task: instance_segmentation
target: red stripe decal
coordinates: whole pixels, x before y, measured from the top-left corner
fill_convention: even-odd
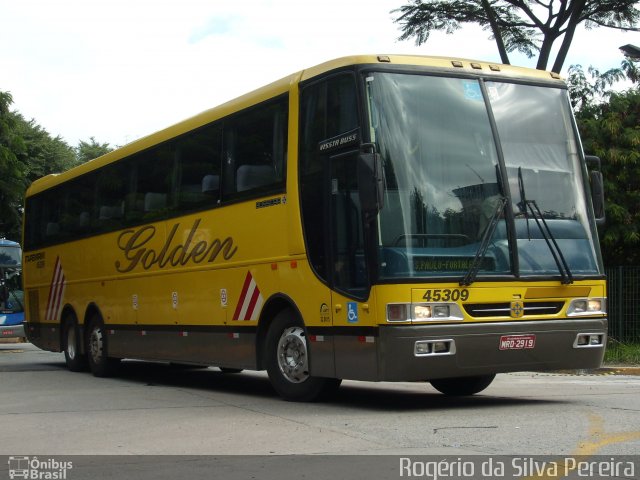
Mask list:
[[[240,295],[236,309],[233,316],[233,320],[238,320],[243,306],[245,297],[249,288],[252,278],[251,273],[247,272],[244,283],[242,291]]]

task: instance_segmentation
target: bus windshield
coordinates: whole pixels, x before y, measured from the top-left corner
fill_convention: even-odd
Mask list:
[[[378,217],[379,276],[382,281],[419,277],[462,277],[470,270],[483,242],[485,248],[475,265],[479,276],[564,276],[563,269],[550,250],[548,236],[556,242],[571,276],[598,275],[601,269],[595,246],[595,233],[589,219],[578,146],[572,126],[571,111],[566,91],[560,88],[536,86],[507,82],[487,81],[483,86],[479,80],[410,74],[370,73],[367,78],[370,135],[383,160],[385,181],[384,206]],[[495,130],[492,126],[490,112],[495,120]]]
[[[21,313],[24,311],[24,294],[22,289],[21,274],[21,247],[16,243],[0,239],[0,314],[4,315],[8,314]]]

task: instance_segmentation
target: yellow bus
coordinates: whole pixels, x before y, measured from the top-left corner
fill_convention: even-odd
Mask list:
[[[27,191],[23,234],[26,328],[29,340],[42,349],[64,352],[70,370],[89,368],[97,376],[111,375],[122,358],[220,367],[225,372],[266,369],[274,389],[286,400],[311,401],[336,389],[342,379],[373,381],[427,381],[446,395],[470,395],[484,390],[499,372],[599,367],[603,358],[607,331],[605,280],[596,229],[603,208],[601,176],[587,168],[564,82],[554,73],[461,59],[430,57],[373,55],[341,58],[302,71],[60,174],[35,181]]]

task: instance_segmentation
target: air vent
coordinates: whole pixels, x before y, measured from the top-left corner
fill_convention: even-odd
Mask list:
[[[475,318],[500,317],[511,317],[511,303],[504,303],[472,304],[467,304],[463,305],[466,312],[471,316]],[[559,313],[564,305],[564,302],[524,302],[524,316],[549,315],[553,315]]]

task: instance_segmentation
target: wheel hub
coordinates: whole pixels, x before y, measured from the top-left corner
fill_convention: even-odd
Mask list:
[[[75,359],[76,355],[76,334],[74,326],[69,326],[67,333],[67,353],[70,359]]]
[[[101,361],[103,349],[103,336],[102,331],[98,328],[96,328],[91,331],[89,346],[91,356],[94,363],[98,363]]]
[[[309,377],[308,366],[308,359],[307,346],[304,331],[301,327],[291,327],[284,330],[278,343],[278,365],[280,370],[287,380],[293,383],[300,383],[304,381]]]

